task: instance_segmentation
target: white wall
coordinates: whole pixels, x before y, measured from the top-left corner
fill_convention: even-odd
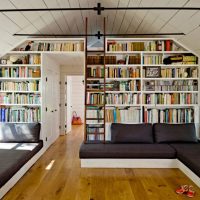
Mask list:
[[[71,97],[72,101],[72,112],[75,111],[77,112],[78,116],[80,116],[83,122],[84,118],[84,82],[83,84],[84,77],[82,76],[72,76],[72,99]]]

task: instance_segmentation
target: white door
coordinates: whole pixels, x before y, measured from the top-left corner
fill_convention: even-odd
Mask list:
[[[53,77],[53,81],[52,85],[53,83],[52,95],[53,103],[52,101],[53,105],[53,133],[55,138],[54,139],[58,137],[60,133],[59,128],[60,120],[59,122],[60,118],[59,106],[60,100],[60,90],[59,79],[60,81],[59,73],[55,72],[54,71]]]
[[[45,126],[46,138],[47,143],[51,143],[52,139],[53,131],[52,132],[53,114],[53,81],[53,73],[50,69],[46,69],[45,87],[45,113],[44,120]]]
[[[72,78],[71,76],[67,76],[65,80],[66,84],[64,85],[66,85],[65,100],[66,104],[65,109],[66,107],[65,118],[66,116],[65,123],[66,121],[65,125],[66,124],[65,132],[68,133],[70,132],[72,127],[71,128],[72,114]]]

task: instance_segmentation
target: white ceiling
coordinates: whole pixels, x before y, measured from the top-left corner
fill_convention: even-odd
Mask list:
[[[0,54],[4,53],[12,48],[25,37],[17,37],[12,35],[15,33],[27,33],[31,34],[35,33],[48,34],[78,34],[85,33],[85,27],[84,25],[85,17],[88,17],[89,25],[89,32],[95,34],[98,30],[102,30],[103,17],[106,17],[106,25],[107,33],[143,33],[178,32],[184,32],[186,36],[175,36],[178,40],[196,52],[200,55],[200,12],[198,11],[156,10],[133,10],[121,11],[103,11],[101,16],[98,16],[95,11],[74,11],[28,12],[12,12],[0,13]],[[200,7],[200,0],[0,0],[0,9],[32,8],[73,7],[95,7],[99,1],[104,7],[122,7],[140,6],[138,7],[147,6],[164,6],[193,7]],[[91,43],[92,43],[95,38],[90,38]]]

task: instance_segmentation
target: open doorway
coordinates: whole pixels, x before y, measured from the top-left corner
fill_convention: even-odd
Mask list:
[[[67,134],[71,132],[72,126],[71,124],[73,115],[76,113],[81,119],[83,123],[84,121],[84,77],[82,76],[77,75],[75,76],[65,76],[65,118],[65,133]]]

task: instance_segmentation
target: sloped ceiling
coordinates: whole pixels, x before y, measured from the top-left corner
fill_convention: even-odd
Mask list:
[[[31,34],[35,33],[48,34],[85,34],[85,29],[84,22],[86,17],[88,17],[89,27],[89,32],[93,34],[102,29],[103,17],[106,17],[106,25],[107,33],[151,33],[174,32],[182,32],[186,34],[185,36],[175,36],[178,40],[200,55],[200,11],[162,10],[141,10],[135,11],[126,10],[114,11],[103,11],[101,16],[98,16],[95,11],[70,11],[24,12],[8,12],[0,13],[0,54],[4,53],[15,46],[18,43],[26,37],[17,37],[12,35],[16,33],[27,33]],[[0,9],[33,8],[45,8],[76,7],[95,7],[99,1],[104,7],[129,7],[136,6],[140,7],[145,6],[161,6],[169,7],[173,6],[182,7],[200,7],[200,0],[97,0],[20,0],[0,0]],[[89,39],[91,43],[95,42],[96,38],[93,37]]]

